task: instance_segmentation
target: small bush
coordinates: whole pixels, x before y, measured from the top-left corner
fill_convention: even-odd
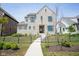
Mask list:
[[[24,35],[27,36],[27,34]]]
[[[18,49],[18,45],[16,43],[12,43],[11,45],[11,49],[14,50]]]
[[[72,34],[71,37],[78,37],[79,35],[79,34]]]
[[[16,34],[11,35],[14,37],[19,37],[17,36],[21,37],[25,35],[21,34],[16,33]]]
[[[66,41],[62,42],[61,41],[61,45],[67,47],[71,47],[70,42]]]
[[[18,49],[18,45],[16,43],[10,42],[0,42],[0,49],[4,49],[5,50],[10,49],[14,50]]]
[[[3,42],[0,42],[0,49],[3,49]]]
[[[4,42],[3,47],[3,49],[10,49],[11,47],[11,43],[9,42]]]

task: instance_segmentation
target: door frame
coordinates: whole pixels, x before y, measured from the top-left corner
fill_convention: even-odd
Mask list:
[[[44,33],[45,31],[45,25],[39,25],[39,33]]]

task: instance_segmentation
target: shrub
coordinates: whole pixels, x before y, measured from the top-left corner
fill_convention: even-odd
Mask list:
[[[3,42],[0,42],[0,49],[3,49]]]
[[[10,49],[11,47],[11,43],[9,42],[4,42],[3,47],[3,49]]]
[[[79,35],[79,34],[73,34],[70,36],[74,37],[78,37]]]
[[[4,50],[10,49],[14,50],[18,49],[18,45],[16,43],[10,42],[0,42],[0,49],[6,49]]]
[[[21,34],[16,33],[11,36],[15,37],[19,37],[17,36],[21,37],[25,35]]]
[[[27,34],[24,35],[27,36]]]
[[[62,42],[61,41],[61,45],[67,47],[71,47],[70,42],[66,41]]]
[[[11,49],[14,50],[18,49],[18,45],[16,43],[12,43],[11,45]]]

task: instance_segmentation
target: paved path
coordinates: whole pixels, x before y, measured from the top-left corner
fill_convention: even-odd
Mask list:
[[[27,51],[25,55],[26,56],[43,56],[42,50],[41,47],[41,38],[44,39],[45,37],[45,35],[44,34],[40,34],[40,37],[35,40],[31,45]]]

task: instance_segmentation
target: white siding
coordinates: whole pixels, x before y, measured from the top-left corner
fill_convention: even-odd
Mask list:
[[[19,32],[24,32],[30,34],[38,34],[39,32],[39,25],[44,25],[45,26],[44,29],[44,33],[47,34],[47,33],[51,34],[55,34],[55,26],[56,22],[55,18],[56,16],[54,12],[52,11],[47,7],[47,6],[43,8],[38,12],[36,13],[36,17],[35,22],[31,22],[30,19],[29,15],[28,17],[27,15],[28,19],[28,22],[25,22],[28,24],[27,29],[28,30],[24,30],[20,31],[19,29]],[[52,25],[53,27],[53,31],[52,32],[48,32],[47,26],[49,25]],[[52,20],[54,20],[52,22],[48,22],[48,16],[52,16]],[[41,15],[43,17],[42,19],[42,23],[41,20]],[[29,29],[29,26],[31,26],[31,29]],[[35,26],[35,29],[33,29],[33,26]],[[46,8],[46,12],[45,10]]]

